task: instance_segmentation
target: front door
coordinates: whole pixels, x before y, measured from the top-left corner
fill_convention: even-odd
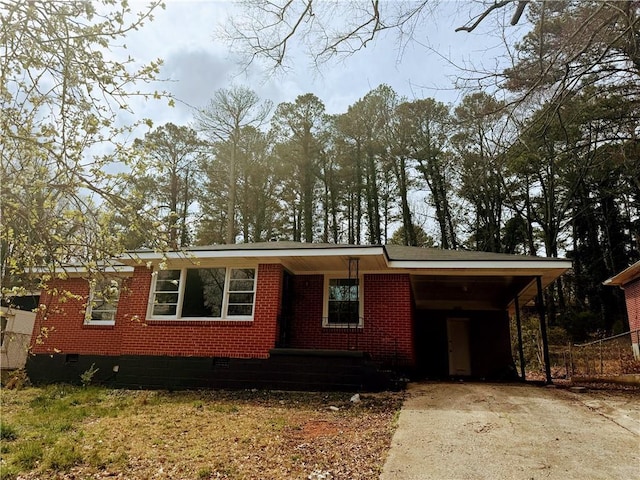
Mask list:
[[[447,318],[448,357],[449,359],[449,376],[467,376],[471,375],[470,353],[469,344],[469,318]]]
[[[279,338],[276,346],[280,348],[289,348],[291,339],[290,337],[291,327],[290,323],[293,315],[293,275],[285,270],[283,276],[282,300],[281,311],[279,318]]]

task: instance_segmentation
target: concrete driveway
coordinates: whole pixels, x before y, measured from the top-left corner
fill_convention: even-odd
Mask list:
[[[409,385],[408,395],[399,417],[399,424],[380,480],[414,479],[461,480],[484,479],[490,480],[511,479],[591,479],[640,479],[640,394],[627,392],[619,393],[594,392],[576,393],[567,390],[527,385],[468,383],[423,383]]]

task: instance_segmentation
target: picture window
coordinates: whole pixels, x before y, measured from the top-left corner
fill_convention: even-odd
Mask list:
[[[193,268],[166,270],[157,271],[151,297],[150,317],[156,319],[236,319],[241,320],[252,319],[254,310],[255,298],[256,268],[232,268],[219,267],[215,268]]]

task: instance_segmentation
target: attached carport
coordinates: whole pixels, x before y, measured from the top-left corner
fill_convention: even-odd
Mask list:
[[[469,377],[493,379],[509,379],[515,375],[509,319],[513,314],[516,318],[518,347],[522,361],[522,338],[520,326],[520,306],[535,302],[538,308],[547,376],[547,380],[551,382],[549,365],[545,315],[542,291],[572,266],[570,260],[479,252],[416,249],[397,246],[386,246],[389,266],[410,272],[415,312],[414,338],[418,373],[430,378],[457,377]],[[524,364],[521,360],[520,371],[524,377]]]

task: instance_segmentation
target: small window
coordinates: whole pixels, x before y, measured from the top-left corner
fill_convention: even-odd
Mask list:
[[[97,282],[92,286],[86,311],[85,324],[108,325],[114,325],[120,293],[120,280],[116,279],[108,279],[106,280]]]
[[[325,312],[323,326],[362,326],[362,316],[360,292],[360,282],[358,278],[325,278]]]

